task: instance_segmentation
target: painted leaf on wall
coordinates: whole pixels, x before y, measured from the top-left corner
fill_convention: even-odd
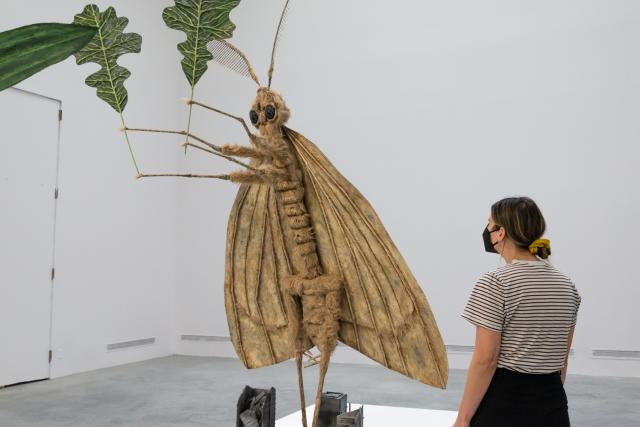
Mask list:
[[[229,19],[230,11],[239,4],[240,0],[175,0],[175,6],[165,8],[162,15],[166,25],[170,28],[185,32],[187,40],[178,44],[178,50],[185,56],[181,62],[182,68],[189,83],[193,87],[207,70],[207,62],[213,58],[212,54],[208,51],[206,46],[209,41],[219,39],[226,39],[231,37],[235,26]]]
[[[101,13],[96,5],[87,5],[82,13],[75,15],[74,23],[93,27],[97,29],[97,33],[87,46],[75,54],[77,64],[82,64],[90,62],[94,62],[100,65],[101,69],[85,79],[86,84],[97,89],[97,95],[121,114],[127,104],[128,94],[123,82],[131,75],[129,70],[117,64],[117,59],[122,55],[128,53],[138,53],[141,49],[142,37],[137,33],[122,33],[129,21],[126,17],[117,17],[115,9],[111,6]]]
[[[29,77],[49,66],[62,61],[82,48],[92,39],[97,32],[97,28],[73,24],[51,23],[39,23],[10,30],[0,33],[0,91],[12,86]]]

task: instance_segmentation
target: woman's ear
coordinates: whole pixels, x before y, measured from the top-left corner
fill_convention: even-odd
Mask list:
[[[504,244],[505,243],[506,235],[506,229],[502,226],[498,226],[498,227],[495,233],[497,239],[496,244],[500,244],[500,243]]]
[[[500,226],[498,233],[498,234],[503,241],[505,237],[506,239],[506,229],[502,226]]]

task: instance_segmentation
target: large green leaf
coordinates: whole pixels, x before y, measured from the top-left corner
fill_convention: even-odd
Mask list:
[[[85,81],[88,86],[97,88],[97,95],[120,113],[124,110],[128,97],[127,91],[124,86],[124,82],[131,74],[129,70],[117,64],[118,57],[127,53],[138,53],[141,49],[142,37],[137,33],[122,33],[129,21],[124,17],[117,17],[115,9],[111,6],[101,13],[96,5],[86,5],[83,12],[74,16],[74,23],[94,27],[98,30],[95,36],[87,46],[75,54],[77,64],[92,62],[99,64],[102,68],[97,72],[90,75]]]
[[[187,40],[178,44],[178,50],[185,56],[181,62],[182,68],[189,83],[193,87],[207,70],[207,62],[213,58],[212,54],[207,50],[206,46],[209,41],[219,39],[226,39],[231,37],[235,26],[229,19],[230,11],[239,4],[240,0],[175,0],[175,6],[165,8],[162,16],[167,26],[173,29],[186,32]]]
[[[72,24],[50,23],[40,23],[14,29],[0,33],[0,91],[12,86],[49,66],[62,61],[86,45],[96,33],[96,28]]]

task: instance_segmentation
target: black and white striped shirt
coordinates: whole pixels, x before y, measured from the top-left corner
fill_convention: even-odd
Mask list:
[[[501,348],[497,366],[525,373],[549,373],[563,369],[567,348],[567,341],[570,328],[575,326],[581,298],[573,282],[544,259],[536,260],[514,260],[510,263],[485,274],[476,283],[462,316],[473,324],[501,332]]]

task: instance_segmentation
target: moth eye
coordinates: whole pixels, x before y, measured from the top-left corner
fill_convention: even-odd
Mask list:
[[[266,116],[267,120],[272,120],[275,118],[276,110],[274,106],[272,105],[268,105],[265,109]]]
[[[259,118],[257,113],[255,110],[251,110],[249,115],[251,120],[252,124],[256,125],[258,122]]]

